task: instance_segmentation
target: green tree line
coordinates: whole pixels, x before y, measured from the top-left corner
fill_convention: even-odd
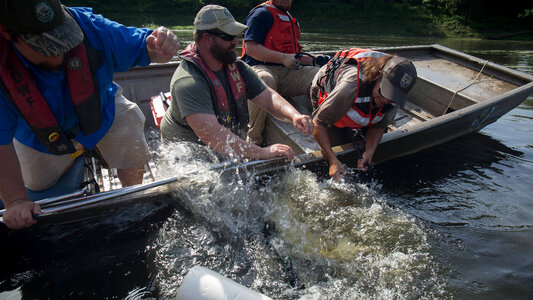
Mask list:
[[[492,0],[306,0],[293,0],[291,12],[300,22],[303,29],[309,31],[344,32],[353,32],[357,34],[372,34],[379,33],[405,35],[478,36],[533,30],[533,0],[513,0],[508,3]],[[93,7],[96,12],[127,25],[140,26],[152,25],[179,26],[191,26],[197,11],[206,4],[217,4],[225,6],[233,13],[237,20],[243,22],[250,9],[264,1],[250,0],[168,0],[151,1],[146,0],[63,0],[64,5]]]

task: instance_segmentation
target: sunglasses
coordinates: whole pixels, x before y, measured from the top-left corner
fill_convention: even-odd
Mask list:
[[[224,40],[229,41],[233,41],[236,37],[237,36],[227,34],[222,32],[212,31],[205,31],[209,34],[222,38]]]

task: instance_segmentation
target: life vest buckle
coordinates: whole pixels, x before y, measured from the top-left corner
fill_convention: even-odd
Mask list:
[[[53,132],[49,134],[48,139],[51,142],[55,142],[60,139],[60,134],[57,132]]]

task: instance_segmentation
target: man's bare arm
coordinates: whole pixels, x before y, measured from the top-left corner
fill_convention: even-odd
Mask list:
[[[255,41],[247,40],[249,41],[245,41],[246,53],[248,55],[259,61],[273,63],[282,64],[289,69],[296,69],[299,65],[299,61],[294,54],[288,54],[281,52],[272,50],[267,48],[263,45]]]
[[[0,196],[4,204],[6,211],[3,217],[4,223],[9,227],[13,229],[18,229],[28,227],[36,223],[31,215],[40,213],[40,207],[29,200],[23,181],[19,161],[12,143],[7,145],[0,145],[0,161],[3,161],[0,165]]]
[[[294,152],[289,146],[281,144],[277,144],[265,147],[261,147],[246,141],[236,135],[230,130],[219,123],[215,115],[209,114],[192,114],[185,117],[187,122],[203,143],[209,146],[219,153],[226,155],[234,154],[240,157],[251,159],[265,159],[282,156],[292,160],[294,156]]]
[[[267,88],[255,98],[253,100],[257,102],[262,108],[278,119],[287,122],[292,122],[294,126],[304,134],[309,135],[312,133],[312,128],[313,126],[311,118],[309,116],[300,114],[291,104],[275,91],[271,88]]]

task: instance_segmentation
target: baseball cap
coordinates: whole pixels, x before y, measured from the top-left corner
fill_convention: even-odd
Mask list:
[[[42,55],[49,57],[54,57],[65,53],[77,46],[83,41],[84,36],[82,31],[76,22],[59,0],[0,0],[0,23],[5,26],[33,49]]]
[[[202,7],[195,17],[194,24],[196,30],[204,30],[217,29],[223,32],[233,36],[237,36],[249,27],[236,21],[227,8],[217,5],[207,5]]]
[[[415,84],[417,77],[417,73],[415,68],[411,61],[402,57],[394,56],[383,66],[383,75],[380,86],[382,96],[402,106],[405,104],[407,98],[407,94]]]

